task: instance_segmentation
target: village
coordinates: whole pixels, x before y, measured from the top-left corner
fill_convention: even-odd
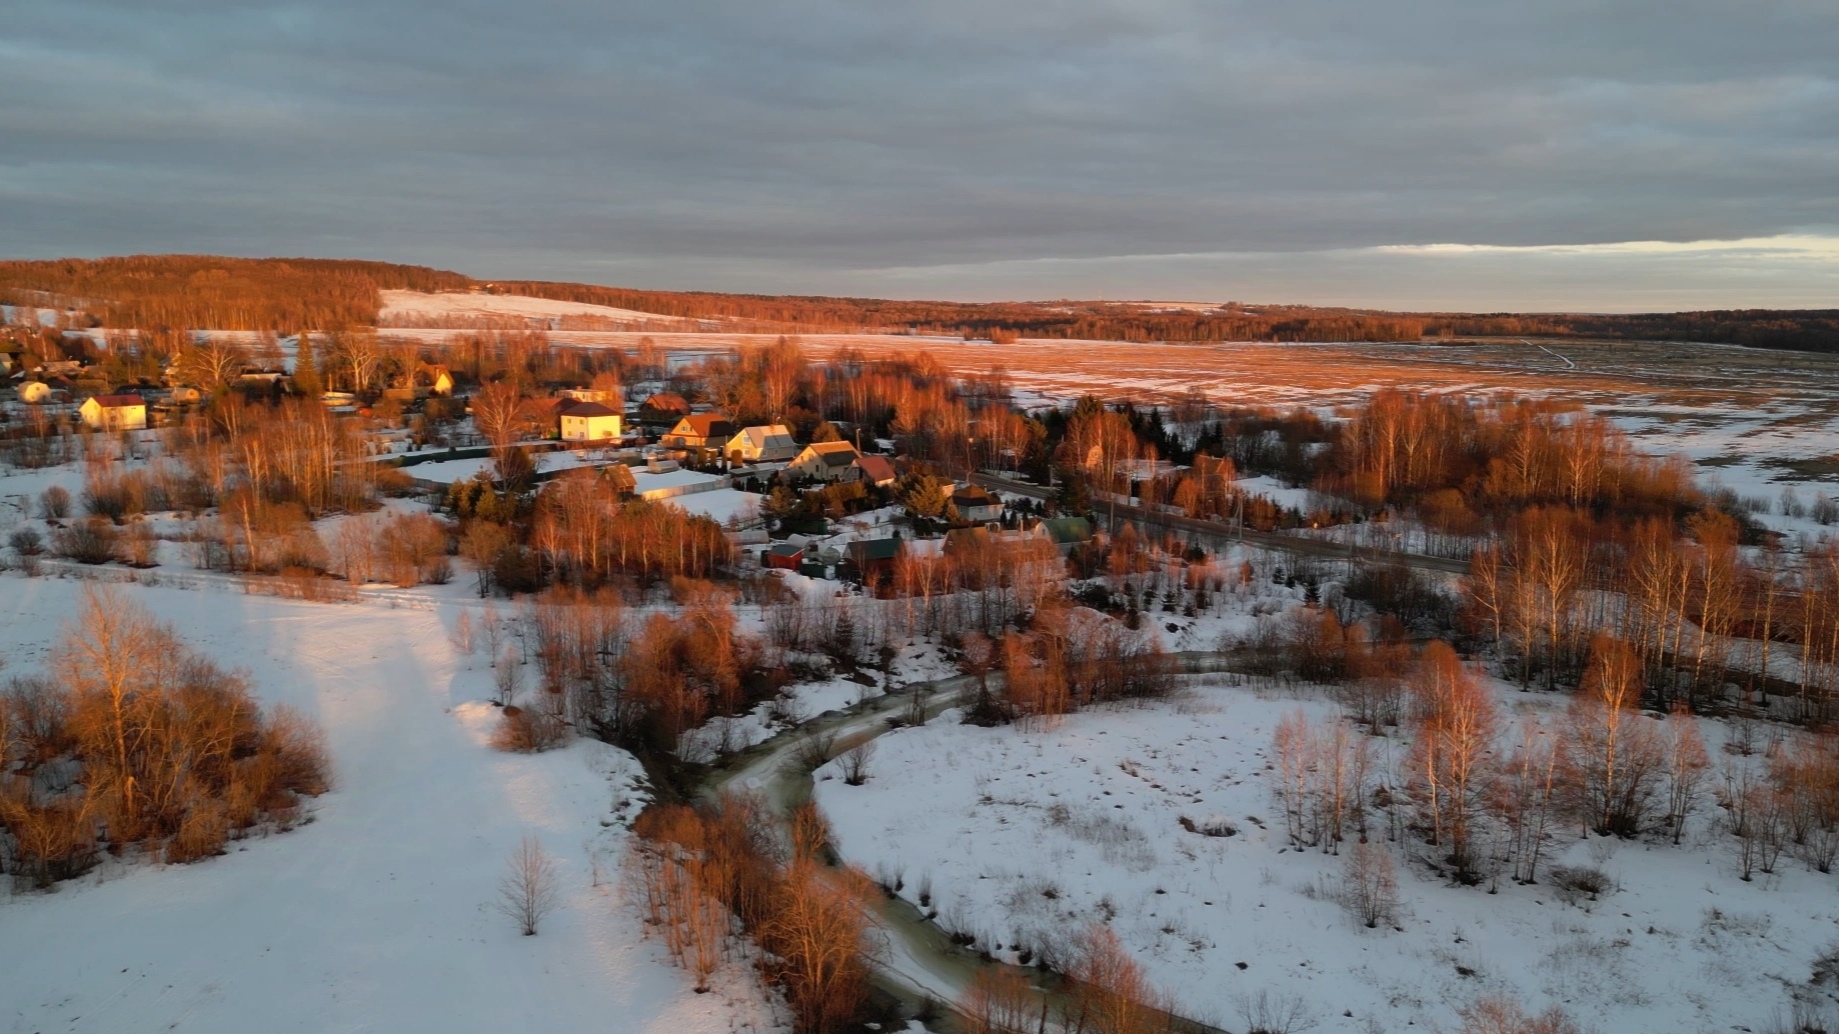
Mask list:
[[[996,493],[967,479],[943,476],[937,463],[915,470],[893,441],[842,421],[807,422],[801,434],[785,422],[742,424],[714,406],[700,387],[711,363],[735,362],[733,352],[671,352],[653,360],[639,353],[639,371],[665,375],[626,386],[605,374],[556,380],[545,395],[517,398],[512,412],[475,413],[474,395],[482,387],[421,350],[399,347],[389,373],[366,383],[355,369],[316,396],[324,411],[355,429],[364,461],[400,472],[404,491],[451,510],[450,496],[463,486],[505,482],[494,456],[518,455],[509,475],[518,485],[537,486],[568,473],[590,472],[610,486],[616,497],[671,504],[720,523],[739,563],[843,581],[874,591],[888,586],[903,556],[931,556],[1037,543],[1063,556],[1094,537],[1093,524],[1083,516],[1051,516],[1036,498]],[[299,377],[282,351],[298,355],[299,340],[270,343],[265,359],[237,343],[203,338],[161,364],[159,374],[124,384],[85,334],[61,330],[58,343],[81,358],[39,359],[51,329],[31,338],[16,324],[0,340],[0,371],[8,377],[0,405],[17,456],[30,450],[22,443],[78,436],[115,440],[125,456],[155,452],[160,436],[229,395],[257,405],[293,398],[323,382],[317,373]],[[32,504],[18,496],[1,502],[25,516]]]

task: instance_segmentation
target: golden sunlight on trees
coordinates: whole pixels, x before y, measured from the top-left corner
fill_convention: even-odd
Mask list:
[[[99,850],[135,847],[169,862],[190,861],[221,853],[227,840],[265,824],[286,829],[300,819],[300,797],[326,790],[330,771],[320,733],[308,719],[284,707],[264,715],[242,677],[225,671],[186,646],[174,633],[116,589],[87,589],[77,618],[53,650],[50,680],[13,680],[0,699],[20,744],[0,793],[0,824],[13,841],[21,876],[39,886],[78,875],[94,864]],[[43,777],[74,762],[86,773],[81,783]]]

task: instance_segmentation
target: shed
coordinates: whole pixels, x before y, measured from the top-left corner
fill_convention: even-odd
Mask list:
[[[806,549],[803,545],[786,542],[773,545],[763,554],[766,567],[797,571],[803,563],[806,555]]]

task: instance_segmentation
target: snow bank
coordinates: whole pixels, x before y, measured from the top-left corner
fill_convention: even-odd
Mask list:
[[[313,804],[313,822],[286,834],[233,845],[230,855],[186,867],[112,863],[105,875],[0,903],[0,996],[9,1030],[222,1032],[441,1031],[450,1034],[617,1029],[665,1034],[771,1028],[749,989],[697,997],[640,932],[613,884],[625,828],[639,801],[637,764],[623,752],[588,740],[543,756],[499,755],[482,744],[495,710],[476,701],[490,692],[488,672],[468,669],[447,640],[458,606],[314,605],[227,593],[136,588],[131,594],[225,666],[246,667],[264,701],[293,703],[325,724],[334,765],[336,789]],[[78,585],[67,580],[0,579],[1,644],[13,673],[36,666],[77,602]],[[561,869],[564,907],[526,939],[493,906],[506,856],[527,831],[538,835]]]

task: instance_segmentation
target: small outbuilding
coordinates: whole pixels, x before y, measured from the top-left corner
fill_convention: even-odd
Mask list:
[[[787,542],[775,544],[763,553],[764,566],[770,569],[799,570],[806,557],[806,549],[805,545]]]
[[[887,457],[876,455],[859,455],[855,461],[858,479],[875,487],[889,487],[898,479],[892,462]]]
[[[844,558],[854,578],[866,585],[874,585],[891,579],[899,559],[903,552],[903,541],[897,538],[854,540],[847,544]]]

